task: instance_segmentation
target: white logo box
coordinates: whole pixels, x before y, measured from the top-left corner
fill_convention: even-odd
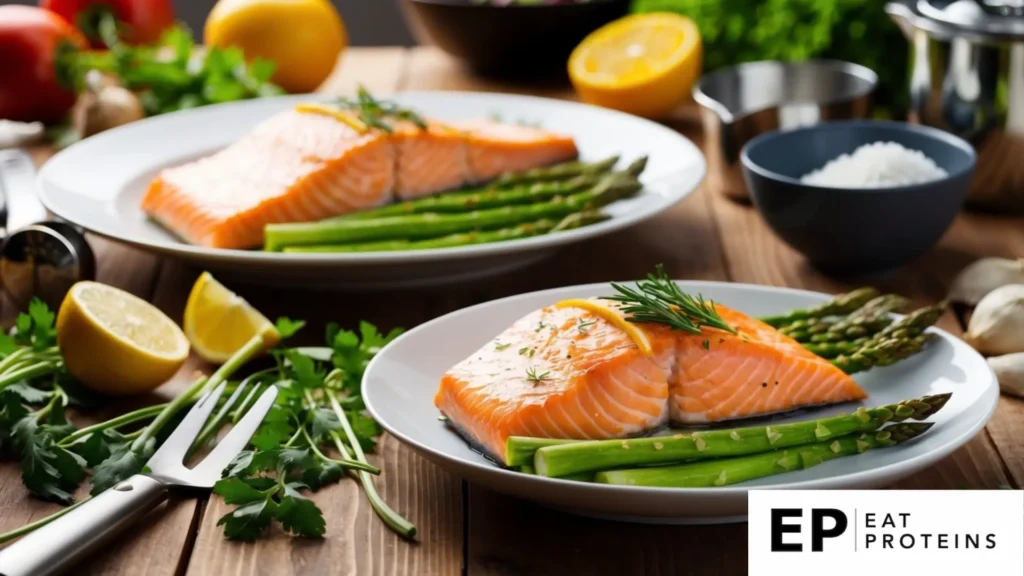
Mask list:
[[[1024,576],[1024,490],[961,490],[927,491],[886,490],[860,491],[825,490],[821,491],[751,490],[748,503],[749,576],[862,576],[876,574],[927,574],[933,576],[981,573],[994,576]],[[773,521],[776,541],[773,552]]]

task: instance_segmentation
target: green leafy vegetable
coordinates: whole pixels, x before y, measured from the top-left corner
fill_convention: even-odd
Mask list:
[[[137,93],[147,115],[154,115],[212,104],[283,94],[284,90],[268,81],[274,70],[274,63],[259,58],[247,64],[243,52],[236,47],[223,48],[211,46],[201,47],[194,45],[191,33],[180,25],[168,29],[157,44],[150,46],[133,46],[122,43],[114,36],[107,42],[111,49],[106,52],[70,52],[62,57],[60,64],[80,86],[86,71],[95,69],[114,75],[122,86]]]

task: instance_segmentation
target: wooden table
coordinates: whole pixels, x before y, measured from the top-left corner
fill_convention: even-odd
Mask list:
[[[376,461],[384,470],[377,484],[385,500],[419,526],[419,543],[407,544],[390,533],[374,515],[356,484],[350,480],[323,490],[314,497],[326,515],[328,531],[323,542],[298,539],[279,533],[252,545],[226,542],[215,522],[227,509],[219,498],[174,501],[157,512],[130,537],[95,560],[81,573],[139,575],[262,575],[313,574],[438,576],[604,574],[743,574],[746,569],[746,524],[700,527],[634,525],[580,518],[504,496],[454,478],[387,436],[381,442]],[[724,280],[838,292],[855,286],[824,277],[773,236],[752,208],[738,205],[702,188],[682,203],[643,225],[566,249],[548,261],[490,281],[396,294],[344,295],[296,292],[293,301],[278,292],[240,284],[231,286],[269,316],[284,315],[313,320],[306,333],[320,335],[326,319],[353,326],[362,317],[384,327],[411,326],[468,305],[522,292],[575,284],[640,277],[662,261],[674,278]],[[400,90],[461,90],[527,92],[571,99],[568,89],[530,89],[496,84],[470,77],[444,55],[430,48],[350,49],[326,87],[329,92],[348,93],[360,83],[380,94]],[[936,248],[899,272],[869,282],[926,303],[941,299],[957,270],[980,256],[1024,256],[1024,220],[963,213]],[[1024,476],[1024,402],[1004,397],[990,425],[967,445],[937,465],[899,484],[902,488],[1021,487]],[[199,270],[94,237],[99,280],[128,290],[157,304],[174,318],[181,318],[186,295]],[[57,507],[27,497],[14,462],[0,465],[0,530],[7,530],[51,513]],[[670,123],[699,143],[698,124],[685,115]],[[172,394],[198,365],[196,361],[160,392]],[[940,322],[945,329],[960,333],[963,325],[951,314]]]

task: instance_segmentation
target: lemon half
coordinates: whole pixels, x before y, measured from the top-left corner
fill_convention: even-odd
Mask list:
[[[660,118],[668,115],[680,104],[688,99],[701,72],[703,51],[700,34],[696,24],[689,18],[674,13],[651,13],[627,16],[603,26],[586,37],[571,54],[568,66],[570,77],[581,99],[586,102],[650,118]]]
[[[96,282],[84,281],[74,285],[61,305],[57,320],[57,340],[68,371],[83,384],[102,393],[116,395],[135,394],[151,390],[172,378],[188,357],[190,344],[179,327],[155,306],[125,291]]]
[[[220,283],[209,272],[205,272],[195,281],[186,306],[183,325],[186,337],[198,355],[209,362],[222,363],[226,361],[258,333],[263,336],[266,349],[275,346],[280,340],[280,335],[273,323],[239,296]]]

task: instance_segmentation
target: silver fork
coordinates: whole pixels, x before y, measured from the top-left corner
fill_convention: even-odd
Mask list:
[[[123,481],[81,505],[60,518],[25,536],[0,552],[0,576],[48,576],[62,573],[76,565],[167,499],[172,489],[181,488],[209,491],[229,463],[246,445],[276,399],[277,389],[273,386],[263,392],[244,417],[200,463],[190,469],[184,465],[186,454],[216,405],[225,387],[223,383],[198,401],[168,438],[147,463],[148,471]]]

